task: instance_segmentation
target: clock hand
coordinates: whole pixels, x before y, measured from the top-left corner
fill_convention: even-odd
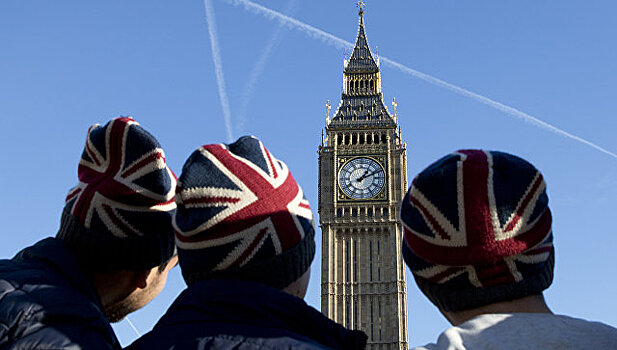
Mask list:
[[[355,181],[360,182],[362,181],[366,178],[380,172],[382,172],[381,168],[380,170],[374,171],[370,173],[369,174],[367,170],[364,171],[366,172]]]

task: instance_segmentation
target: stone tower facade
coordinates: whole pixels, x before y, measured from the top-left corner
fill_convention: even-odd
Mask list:
[[[399,203],[407,189],[406,170],[406,145],[402,141],[395,110],[391,116],[383,101],[379,65],[372,55],[366,39],[362,6],[360,6],[358,35],[352,55],[344,63],[342,98],[333,118],[327,120],[319,152],[319,214],[322,233],[322,281],[321,302],[322,312],[330,318],[350,328],[364,330],[369,338],[369,349],[408,349],[405,265],[401,257],[402,228],[398,221]]]

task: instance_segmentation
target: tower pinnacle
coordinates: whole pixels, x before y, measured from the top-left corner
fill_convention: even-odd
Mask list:
[[[366,5],[364,1],[365,0],[360,0],[357,2],[357,6],[359,9],[359,15],[362,16],[364,12],[364,8]]]

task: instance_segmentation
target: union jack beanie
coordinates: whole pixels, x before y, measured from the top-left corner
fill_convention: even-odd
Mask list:
[[[440,159],[417,175],[402,202],[400,215],[403,224],[404,238],[402,249],[403,258],[413,274],[417,284],[424,294],[437,306],[444,311],[456,311],[474,308],[501,301],[511,300],[539,293],[550,286],[553,277],[554,253],[551,225],[552,220],[546,190],[546,185],[540,172],[528,162],[516,156],[502,152],[478,150],[459,150]]]
[[[282,290],[303,275],[308,269],[315,254],[314,229],[312,211],[300,187],[294,179],[285,163],[275,158],[256,137],[243,136],[234,143],[204,145],[193,152],[184,165],[176,191],[176,201],[178,208],[173,218],[179,261],[184,279],[189,285],[199,280],[215,278],[247,280],[266,284]]]
[[[104,126],[96,124],[89,128],[85,147],[78,165],[78,184],[68,192],[57,238],[63,240],[75,253],[82,264],[92,271],[139,270],[152,268],[170,259],[175,250],[171,217],[176,207],[174,200],[176,177],[166,164],[164,153],[156,139],[130,117],[122,117],[111,120]]]

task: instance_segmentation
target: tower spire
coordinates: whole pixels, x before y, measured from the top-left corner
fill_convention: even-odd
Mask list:
[[[360,0],[357,2],[357,6],[359,9],[359,13],[360,17],[362,17],[364,13],[364,8],[366,5],[364,1],[365,0]]]

